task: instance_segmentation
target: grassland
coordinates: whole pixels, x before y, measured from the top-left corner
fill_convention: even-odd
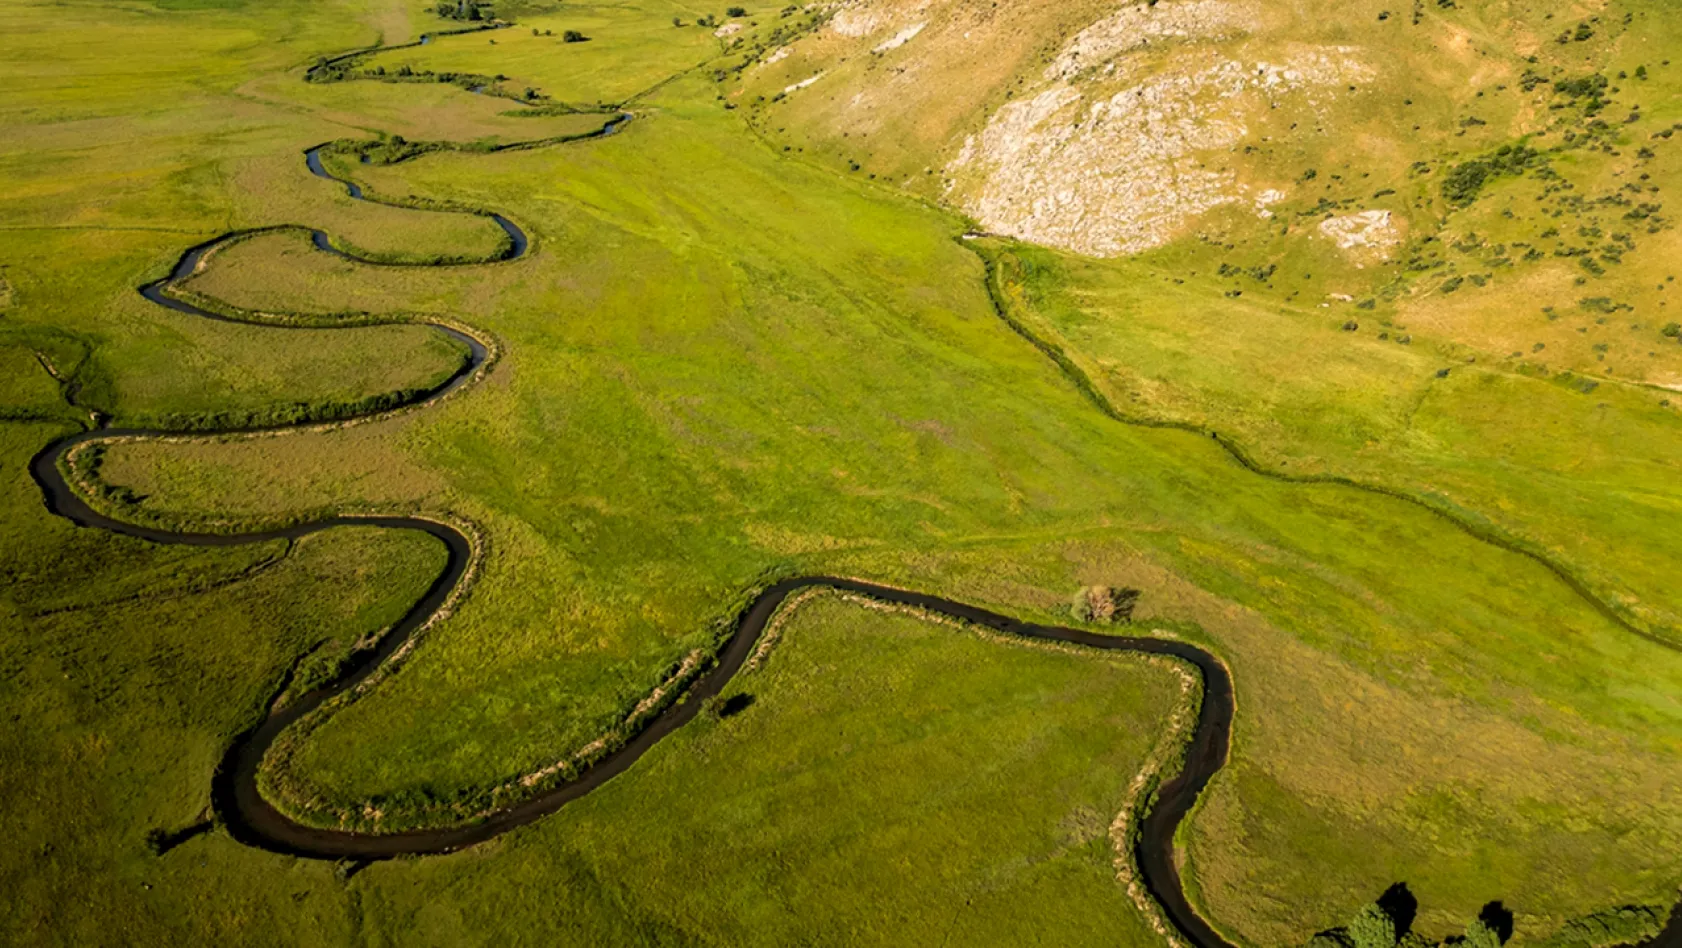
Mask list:
[[[430,891],[474,892],[512,864],[522,876],[552,879],[581,898],[553,898],[542,924],[574,943],[679,942],[694,938],[744,944],[829,943],[892,944],[958,939],[1087,942],[1118,936],[1134,944],[1152,940],[1115,878],[1109,823],[1161,731],[1155,710],[1178,701],[1175,678],[1132,661],[1112,662],[990,642],[910,617],[884,616],[829,596],[799,608],[761,670],[744,675],[731,693],[751,695],[752,705],[730,717],[707,716],[637,769],[622,793],[596,797],[491,860],[461,858],[416,867],[417,889],[383,889],[363,906],[371,931],[424,931],[427,944],[454,944],[491,922],[488,906],[418,894]],[[627,839],[628,824],[644,830]]]
[[[822,570],[867,575],[1049,619],[1087,583],[1143,589],[1141,620],[1202,642],[1234,667],[1240,707],[1233,764],[1187,829],[1189,873],[1206,914],[1244,944],[1297,942],[1403,880],[1421,897],[1423,934],[1450,935],[1488,899],[1506,900],[1528,944],[1605,907],[1672,902],[1682,838],[1682,656],[1612,624],[1544,569],[1393,498],[1258,478],[1205,437],[1117,425],[999,319],[958,218],[754,139],[699,63],[718,43],[664,5],[522,15],[519,27],[379,56],[508,76],[568,102],[609,101],[679,76],[638,103],[643,117],[613,140],[496,155],[448,153],[353,172],[375,190],[503,209],[539,238],[530,259],[462,272],[361,268],[277,234],[229,250],[192,288],[245,307],[458,316],[497,336],[508,354],[482,388],[425,414],[341,432],[251,442],[129,445],[110,450],[100,475],[140,496],[136,516],[281,520],[346,506],[455,512],[485,527],[492,551],[469,601],[401,674],[312,734],[275,779],[300,814],[375,804],[396,824],[439,819],[436,803],[544,766],[595,739],[693,649],[711,647],[746,588],[768,576]],[[53,12],[0,42],[73,51],[123,34],[127,76],[105,97],[75,87],[92,54],[38,70],[30,97],[6,111],[7,221],[0,246],[14,300],[4,312],[6,509],[7,714],[27,722],[0,780],[31,821],[4,870],[17,897],[14,941],[408,941],[423,929],[442,943],[559,933],[583,942],[904,941],[910,936],[1154,943],[1113,878],[1106,823],[1179,696],[1164,671],[1051,655],[1008,655],[947,630],[822,602],[800,615],[739,716],[697,723],[632,773],[560,816],[466,855],[378,866],[353,876],[243,849],[215,831],[154,858],[144,833],[195,825],[217,755],[301,654],[325,654],[389,622],[436,571],[437,550],[412,537],[331,533],[292,550],[166,550],[72,529],[41,510],[23,462],[80,421],[36,353],[81,381],[76,402],[126,424],[200,412],[357,397],[436,379],[461,357],[420,327],[286,331],[197,322],[142,303],[132,292],[188,245],[229,227],[304,222],[373,249],[422,254],[495,241],[483,221],[357,206],[302,169],[301,149],[340,136],[511,137],[577,117],[507,118],[484,96],[414,84],[301,81],[316,56],[436,26],[405,8],[347,6],[332,17],[283,5],[160,12],[123,7]],[[1399,296],[1377,312],[1419,337],[1411,346],[1339,329],[1344,315],[1187,275],[1238,257],[1193,240],[1138,263],[1096,263],[1018,247],[1007,286],[1119,405],[1226,431],[1266,461],[1419,490],[1534,542],[1592,577],[1655,628],[1671,621],[1668,453],[1632,463],[1615,438],[1671,445],[1675,420],[1661,393],[1611,383],[1585,395],[1507,364],[1434,374],[1468,343],[1459,331],[1434,337]],[[550,24],[594,37],[565,47],[525,28]],[[185,72],[183,45],[215,68]]]

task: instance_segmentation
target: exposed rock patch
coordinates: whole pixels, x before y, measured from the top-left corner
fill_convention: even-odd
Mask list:
[[[1271,210],[1272,205],[1279,203],[1286,198],[1285,192],[1275,189],[1267,189],[1256,195],[1253,200],[1253,205],[1258,216],[1264,219],[1270,219],[1274,216]]]
[[[968,139],[948,170],[980,184],[957,188],[954,195],[985,229],[1088,254],[1110,256],[1138,253],[1169,241],[1199,215],[1244,197],[1231,171],[1210,169],[1210,153],[1230,151],[1248,134],[1247,113],[1273,104],[1282,96],[1304,93],[1370,77],[1370,70],[1342,48],[1309,48],[1292,54],[1284,63],[1247,62],[1205,54],[1186,57],[1105,97],[1091,94],[1098,82],[1058,80],[1033,97],[1008,103],[995,113],[981,134]],[[1202,9],[1213,4],[1186,4]]]
[[[854,38],[868,36],[877,32],[891,21],[891,13],[863,3],[847,3],[834,13],[829,23],[829,29],[843,36]]]
[[[1112,63],[1117,55],[1150,45],[1154,39],[1213,39],[1240,35],[1258,27],[1257,17],[1250,7],[1222,0],[1188,0],[1177,4],[1139,5],[1126,7],[1080,32],[1045,71],[1045,79],[1053,81],[1070,79],[1081,73]]]
[[[927,24],[922,21],[902,30],[894,36],[875,47],[873,51],[879,53],[888,51],[904,45],[923,31]]]
[[[823,77],[824,73],[820,72],[805,79],[787,86],[783,90],[785,94],[789,94],[799,90],[810,86]]]
[[[1321,235],[1334,241],[1339,249],[1352,259],[1363,262],[1371,262],[1388,258],[1390,252],[1403,241],[1401,228],[1389,210],[1368,210],[1353,214],[1329,218],[1319,225]]]

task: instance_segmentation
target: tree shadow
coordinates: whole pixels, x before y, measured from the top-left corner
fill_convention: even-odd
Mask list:
[[[1496,933],[1502,943],[1506,943],[1512,936],[1514,928],[1514,914],[1505,907],[1500,900],[1488,902],[1480,911],[1478,918],[1489,928]]]
[[[727,719],[743,712],[753,705],[756,699],[752,694],[744,693],[738,693],[725,700],[718,708],[717,715],[720,719]]]
[[[146,847],[154,856],[162,856],[191,839],[209,832],[215,825],[213,819],[205,819],[181,829],[172,831],[161,828],[154,828],[146,833]]]
[[[1394,921],[1397,937],[1401,938],[1410,933],[1418,912],[1418,900],[1412,893],[1405,882],[1397,882],[1387,889],[1377,900],[1378,906]],[[1510,925],[1510,912],[1508,915]]]

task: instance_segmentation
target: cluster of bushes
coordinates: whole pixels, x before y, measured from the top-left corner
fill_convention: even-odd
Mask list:
[[[1244,268],[1223,262],[1218,269],[1218,274],[1223,278],[1230,278],[1245,274],[1258,283],[1267,283],[1277,271],[1277,264],[1259,265],[1248,268]]]
[[[168,430],[189,431],[232,431],[341,421],[390,410],[423,400],[433,395],[441,386],[419,387],[370,395],[360,399],[314,403],[301,402],[258,409],[234,409],[202,413],[163,413],[156,416],[157,426]],[[90,474],[97,474],[102,455],[88,459],[91,466],[83,469]]]
[[[1586,99],[1584,103],[1585,115],[1591,117],[1599,114],[1609,104],[1605,96],[1609,86],[1609,80],[1603,75],[1597,73],[1582,77],[1554,80],[1553,85],[1556,94],[1565,98],[1574,105]]]
[[[1390,889],[1377,901],[1364,907],[1348,924],[1318,933],[1308,942],[1309,948],[1427,948],[1432,944],[1410,930],[1418,903],[1402,884]],[[1461,948],[1499,948],[1511,937],[1513,916],[1497,902],[1486,905],[1479,915],[1468,923],[1463,934],[1444,943]]]
[[[1527,169],[1545,163],[1546,157],[1526,145],[1502,145],[1493,155],[1464,162],[1452,168],[1444,178],[1441,188],[1444,198],[1452,205],[1460,207],[1468,206],[1476,200],[1484,186],[1491,180],[1499,177],[1523,174]]]
[[[471,22],[478,22],[494,19],[494,13],[490,4],[481,0],[438,0],[435,7],[435,14],[442,18]]]
[[[84,448],[74,456],[74,464],[78,474],[95,490],[100,499],[110,505],[125,506],[134,506],[144,500],[144,495],[140,495],[126,487],[119,487],[103,480],[99,476],[106,456],[107,444],[94,444]]]
[[[705,14],[695,19],[695,25],[704,28],[716,28],[720,22],[718,17],[713,14]],[[748,12],[745,8],[738,6],[731,6],[725,10],[725,17],[731,19],[747,17]],[[672,22],[673,26],[681,28],[684,24],[681,17],[673,17]],[[788,16],[790,10],[798,9],[793,7],[784,9],[783,15]]]
[[[1627,906],[1576,919],[1566,924],[1559,934],[1548,940],[1547,948],[1590,948],[1594,946],[1639,944],[1655,936],[1661,929],[1664,919],[1659,910],[1645,906]]]
[[[508,76],[457,72],[452,71],[436,72],[429,70],[418,70],[404,63],[392,71],[387,71],[384,66],[376,66],[370,69],[341,72],[336,78],[364,78],[392,82],[432,82],[452,84],[469,91],[489,91],[495,94],[504,94],[494,86],[498,83],[507,80]]]
[[[1582,21],[1573,29],[1569,29],[1560,33],[1556,38],[1556,43],[1563,45],[1572,42],[1585,42],[1594,37],[1595,33],[1592,27],[1587,21]]]
[[[1082,587],[1071,602],[1071,613],[1077,621],[1092,622],[1129,623],[1141,595],[1140,590],[1103,586]]]
[[[335,61],[330,61],[324,57],[318,59],[314,65],[306,72],[306,81],[324,83],[341,81],[350,77],[355,71],[357,64],[356,58],[350,57]]]

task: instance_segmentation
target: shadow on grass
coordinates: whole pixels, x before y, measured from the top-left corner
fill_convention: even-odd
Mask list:
[[[740,693],[727,698],[718,708],[717,715],[720,719],[727,719],[743,712],[753,705],[756,699],[752,694]]]
[[[162,856],[186,842],[211,830],[215,825],[213,819],[203,819],[182,829],[172,831],[161,828],[154,828],[146,833],[146,846],[154,856]]]
[[[1405,882],[1397,882],[1391,886],[1376,900],[1377,904],[1394,923],[1397,939],[1405,938],[1411,931],[1418,912],[1418,899],[1413,895]]]

